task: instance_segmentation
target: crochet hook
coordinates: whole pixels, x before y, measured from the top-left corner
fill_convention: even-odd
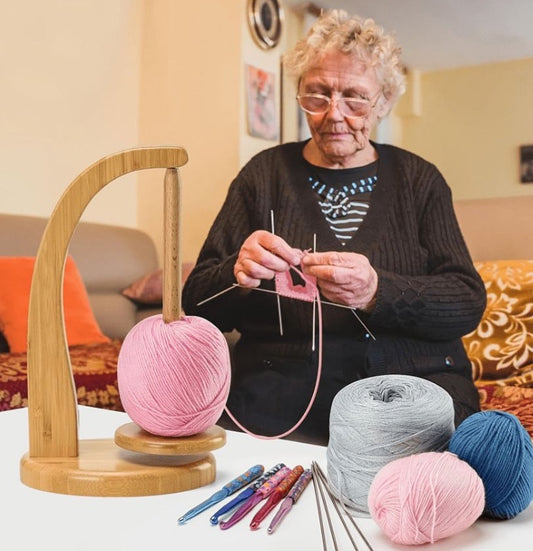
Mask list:
[[[282,468],[285,467],[285,463],[278,463],[258,478],[255,482],[218,510],[209,518],[212,525],[218,524],[219,517],[229,512],[235,508],[240,504],[252,496],[262,485],[266,481],[270,478]]]
[[[266,502],[254,516],[250,524],[250,528],[253,530],[257,530],[264,519],[288,493],[294,484],[298,479],[304,470],[302,466],[298,464],[273,491]]]
[[[312,478],[312,472],[310,469],[306,469],[300,476],[286,497],[282,502],[279,508],[271,522],[267,530],[269,534],[273,533],[285,517],[290,511],[301,495],[311,480]]]
[[[183,524],[203,511],[219,502],[240,489],[260,476],[264,471],[263,465],[255,465],[242,474],[231,481],[224,486],[207,499],[187,512],[178,519],[178,524]]]
[[[239,521],[262,500],[267,498],[281,481],[291,472],[291,469],[287,467],[283,467],[268,480],[246,501],[241,505],[228,521],[222,522],[219,525],[222,530],[228,529]]]

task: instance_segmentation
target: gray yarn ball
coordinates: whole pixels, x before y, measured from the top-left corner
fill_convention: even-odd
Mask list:
[[[335,397],[332,404],[330,418],[330,437],[327,450],[327,469],[329,485],[333,492],[355,516],[369,516],[367,499],[370,486],[377,472],[390,461],[417,453],[446,450],[454,429],[454,409],[452,397],[441,387],[429,381],[409,375],[384,375],[359,380],[343,388]]]

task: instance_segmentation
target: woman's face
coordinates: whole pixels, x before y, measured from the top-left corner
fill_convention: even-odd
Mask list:
[[[381,96],[381,87],[374,69],[353,55],[332,51],[324,54],[317,63],[304,73],[300,81],[298,94],[321,94],[337,100],[331,102],[328,110],[322,114],[306,114],[312,139],[306,147],[305,155],[307,160],[314,164],[331,168],[347,168],[367,164],[375,159],[374,149],[369,141],[371,132],[378,119],[378,115],[385,112],[384,100]],[[345,117],[339,104],[341,96],[366,100],[373,106],[366,115],[354,118]]]

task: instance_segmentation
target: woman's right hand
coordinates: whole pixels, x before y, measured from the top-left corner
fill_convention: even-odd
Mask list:
[[[251,234],[244,242],[239,252],[234,268],[234,275],[238,284],[247,287],[258,287],[263,279],[272,280],[276,273],[287,271],[292,266],[299,265],[303,253],[298,249],[292,248],[279,236],[263,230],[258,230]]]

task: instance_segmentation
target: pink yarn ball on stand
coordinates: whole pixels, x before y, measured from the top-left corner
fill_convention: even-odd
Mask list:
[[[482,513],[485,505],[485,496],[483,482],[472,467],[450,452],[427,452],[409,456],[392,461],[379,470],[370,486],[368,501],[371,516],[389,538],[395,543],[406,545],[416,545],[435,542],[463,531],[474,523]]]
[[[231,374],[229,350],[225,337],[211,322],[197,316],[183,316],[178,320],[166,323],[161,315],[155,315],[143,320],[133,327],[126,337],[119,353],[117,369],[119,391],[124,409],[137,425],[151,434],[170,437],[182,437],[200,433],[214,425],[222,413],[229,393]]]

